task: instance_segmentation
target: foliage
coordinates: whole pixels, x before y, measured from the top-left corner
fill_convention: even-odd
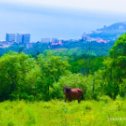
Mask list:
[[[0,91],[0,99],[2,100],[10,98],[25,98],[25,96],[22,96],[28,94],[30,95],[35,85],[35,83],[33,83],[27,82],[28,78],[32,73],[35,70],[37,70],[37,65],[34,60],[34,59],[22,53],[20,54],[14,53],[10,53],[5,55],[0,58]],[[32,75],[32,79],[33,77],[35,75]]]
[[[103,94],[102,84],[103,86],[102,80],[101,71],[99,71],[97,72],[92,75],[85,76],[81,74],[75,74],[69,73],[66,75],[61,77],[57,83],[54,83],[54,88],[51,93],[52,93],[53,98],[63,98],[64,94],[63,96],[63,90],[64,86],[68,86],[72,88],[81,88],[83,90],[84,94],[84,99],[97,99],[99,95],[103,95],[104,93]]]
[[[110,56],[114,58],[117,58],[119,56],[126,56],[126,34],[124,34],[120,36],[114,44],[111,50],[110,51]]]
[[[104,73],[106,85],[105,88],[106,86],[106,94],[107,94],[111,97],[115,99],[118,94],[122,95],[122,90],[126,90],[121,88],[125,88],[125,83],[123,81],[126,77],[126,34],[125,34],[120,37],[119,38],[115,43],[111,50],[110,51],[110,57],[105,60],[105,67],[106,65],[105,71],[105,75]]]
[[[49,53],[45,54],[47,55],[39,55],[37,59],[37,61],[40,67],[42,82],[41,84],[43,84],[41,88],[45,95],[45,98],[43,99],[49,100],[50,98],[50,93],[49,89],[52,88],[53,88],[53,83],[58,81],[60,77],[61,76],[65,74],[67,69],[68,69],[69,65],[67,61],[62,59],[63,58],[59,56],[55,56]]]
[[[99,69],[102,69],[104,67],[103,62],[103,61],[105,57],[98,57],[91,55],[86,55],[84,54],[80,56],[71,56],[70,59],[71,68],[70,70],[74,73],[81,73],[85,75],[91,74],[95,72]]]
[[[18,54],[19,53],[10,53],[5,55],[0,58],[0,84],[1,82],[0,89],[0,98],[1,100],[10,99],[25,99],[29,100],[40,99],[49,99],[49,89],[50,87],[53,88],[53,83],[56,82],[57,82],[61,75],[65,74],[66,71],[69,65],[67,61],[62,59],[60,56],[55,56],[50,54],[46,55],[39,55],[37,59],[35,60],[34,58],[30,57],[29,56],[22,53]]]

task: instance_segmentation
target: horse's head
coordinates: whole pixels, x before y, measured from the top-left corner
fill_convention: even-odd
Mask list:
[[[71,88],[66,86],[64,88],[64,93],[69,93],[71,90]]]

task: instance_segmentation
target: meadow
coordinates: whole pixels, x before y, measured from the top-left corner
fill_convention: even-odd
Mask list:
[[[70,102],[66,102],[58,100],[53,100],[48,102],[42,101],[28,102],[23,100],[19,101],[5,101],[0,103],[0,126],[125,126],[126,124],[126,100],[119,99],[115,100],[107,99],[109,98],[105,98],[99,101],[89,100],[85,100],[78,104],[77,101]]]

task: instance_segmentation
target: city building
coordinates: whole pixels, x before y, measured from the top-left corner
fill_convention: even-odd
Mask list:
[[[30,43],[30,34],[23,34],[22,42],[23,44],[27,44]]]
[[[11,33],[6,33],[6,41],[9,42],[15,42],[16,35]]]
[[[30,34],[17,34],[16,38],[16,42],[20,44],[26,44],[30,43]]]
[[[16,37],[16,42],[18,43],[22,43],[22,41],[23,35],[21,34],[17,34]]]
[[[21,44],[26,44],[30,43],[30,34],[21,34],[17,33],[19,34],[6,33],[6,42],[15,42]]]

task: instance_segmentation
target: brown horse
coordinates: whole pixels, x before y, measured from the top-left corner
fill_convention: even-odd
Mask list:
[[[64,87],[65,103],[67,99],[68,101],[77,100],[78,100],[78,104],[80,102],[83,97],[83,93],[82,89],[78,88],[76,88]]]

